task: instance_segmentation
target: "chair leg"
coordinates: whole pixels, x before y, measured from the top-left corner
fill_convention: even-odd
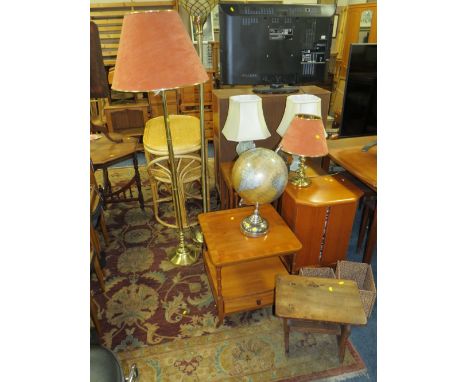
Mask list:
[[[137,187],[138,193],[138,198],[139,204],[141,209],[144,210],[144,203],[141,185],[141,181],[138,166],[138,161],[137,157],[136,152],[135,152],[132,158],[135,172],[135,179]]]
[[[94,270],[98,279],[102,292],[105,292],[104,276],[100,265],[99,260],[97,256],[94,256],[93,265]]]
[[[100,324],[98,319],[97,310],[93,297],[90,294],[90,313],[93,324],[99,336],[101,336],[101,329]]]
[[[100,244],[99,237],[95,229],[91,226],[90,229],[90,238],[92,247],[97,257],[100,258],[101,254],[101,248]]]
[[[109,237],[108,231],[106,225],[105,219],[103,213],[104,212],[102,212],[99,218],[99,222],[103,235],[105,243],[108,246],[110,242]]]

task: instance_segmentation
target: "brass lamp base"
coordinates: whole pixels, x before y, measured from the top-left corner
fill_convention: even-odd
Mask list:
[[[290,183],[297,187],[302,188],[310,186],[311,182],[306,176],[305,169],[305,158],[304,156],[300,156],[299,166],[298,169],[295,174],[290,181]]]
[[[299,175],[295,175],[290,181],[290,183],[297,187],[302,188],[310,186],[311,182],[307,177],[302,177]]]
[[[258,210],[258,204],[257,202],[255,210],[253,214],[247,217],[242,220],[240,226],[241,232],[245,235],[249,237],[258,237],[266,235],[269,229],[269,225],[268,221],[260,216]]]
[[[186,244],[184,245],[180,245],[171,252],[169,253],[168,257],[170,262],[175,265],[181,266],[185,266],[194,264],[198,259],[198,249]]]

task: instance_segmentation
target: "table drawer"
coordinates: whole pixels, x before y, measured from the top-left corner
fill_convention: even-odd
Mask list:
[[[274,301],[274,290],[264,293],[232,299],[228,299],[224,301],[224,308],[225,314],[242,311],[253,310],[265,306],[272,305]]]

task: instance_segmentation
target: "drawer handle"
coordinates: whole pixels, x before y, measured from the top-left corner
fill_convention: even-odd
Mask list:
[[[257,305],[261,305],[261,300],[259,299],[257,299],[256,302]]]

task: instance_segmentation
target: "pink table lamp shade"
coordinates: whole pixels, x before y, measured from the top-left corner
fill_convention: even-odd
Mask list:
[[[328,154],[328,149],[323,124],[320,117],[304,114],[298,114],[293,119],[280,144],[282,150],[291,154],[307,157],[320,157]]]
[[[206,82],[209,78],[199,58],[179,15],[176,11],[168,10],[166,11],[153,11],[134,13],[125,15],[122,28],[113,81],[112,89],[119,91],[132,92],[146,92],[191,86]]]

